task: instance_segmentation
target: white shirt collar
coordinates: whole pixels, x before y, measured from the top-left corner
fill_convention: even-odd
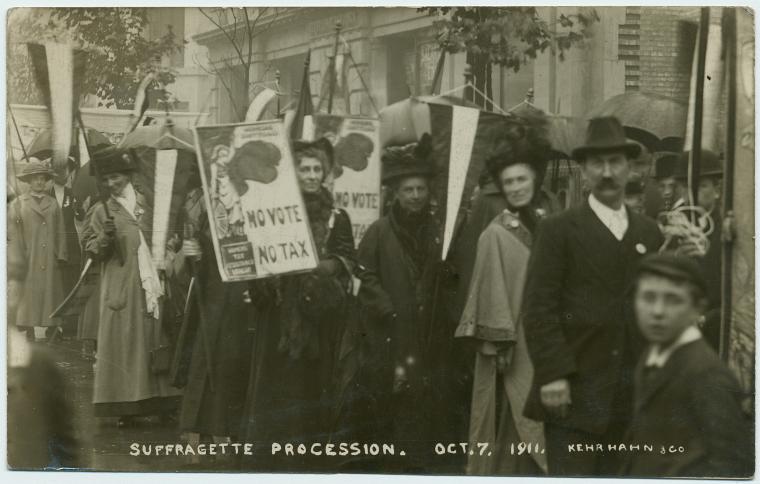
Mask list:
[[[615,210],[602,203],[591,193],[588,199],[590,207],[600,220],[613,234],[618,240],[622,240],[624,234],[628,227],[628,214],[623,203],[619,209]]]
[[[113,196],[114,199],[119,203],[135,218],[136,198],[136,193],[133,186],[131,182],[128,182],[121,194],[118,196]]]
[[[680,347],[698,340],[702,337],[700,330],[695,326],[688,326],[681,334],[676,341],[666,348],[662,348],[658,345],[653,345],[650,349],[647,358],[645,366],[649,367],[652,366],[660,368],[664,367],[671,355]]]

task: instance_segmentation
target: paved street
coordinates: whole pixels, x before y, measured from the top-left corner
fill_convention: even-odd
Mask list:
[[[179,442],[179,433],[176,424],[161,424],[156,417],[140,419],[135,427],[122,429],[117,427],[115,418],[94,418],[92,402],[93,370],[92,362],[87,361],[80,356],[81,342],[74,340],[59,342],[52,349],[59,369],[66,378],[68,398],[73,404],[76,434],[81,452],[83,467],[94,470],[123,471],[168,471],[185,469],[190,470],[194,468],[190,457],[176,456],[129,456],[130,444],[136,442],[141,444],[158,443],[162,444]]]

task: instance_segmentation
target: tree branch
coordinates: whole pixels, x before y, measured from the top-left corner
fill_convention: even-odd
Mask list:
[[[243,55],[238,46],[227,30],[222,26],[220,22],[215,21],[207,14],[203,11],[202,7],[198,7],[199,11],[222,32],[229,41],[242,63],[244,59]]]

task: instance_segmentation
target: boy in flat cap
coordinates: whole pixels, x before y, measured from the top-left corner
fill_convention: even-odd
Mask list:
[[[638,268],[635,293],[635,309],[639,328],[649,344],[636,369],[635,382],[634,416],[625,443],[653,445],[653,451],[628,452],[622,469],[625,474],[633,476],[723,478],[749,477],[752,473],[752,424],[742,413],[740,405],[740,389],[735,377],[705,342],[696,324],[706,306],[706,283],[697,264],[692,258],[668,254],[657,254],[644,258]]]

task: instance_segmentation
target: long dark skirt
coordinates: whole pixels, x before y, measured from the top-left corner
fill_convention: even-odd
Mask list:
[[[196,319],[192,355],[189,366],[180,417],[181,430],[213,436],[237,437],[241,435],[241,427],[250,363],[250,351],[252,342],[253,306],[243,298],[248,283],[223,283],[219,280],[211,280],[201,287],[205,318],[199,319],[199,305],[194,303],[189,318]]]

